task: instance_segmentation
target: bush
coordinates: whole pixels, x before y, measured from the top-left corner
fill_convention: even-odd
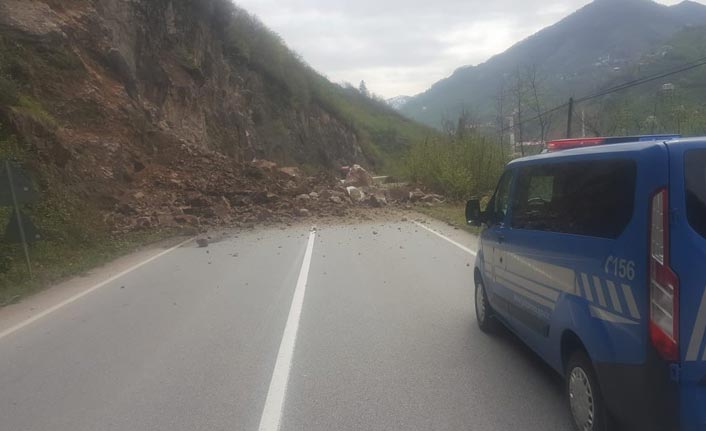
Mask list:
[[[408,175],[412,181],[426,185],[436,191],[456,200],[466,199],[471,196],[478,196],[491,192],[503,170],[505,162],[501,154],[500,145],[482,136],[473,135],[461,138],[452,138],[433,140],[412,146],[405,163]]]

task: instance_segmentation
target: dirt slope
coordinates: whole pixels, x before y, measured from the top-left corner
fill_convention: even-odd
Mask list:
[[[255,159],[275,160],[282,166],[298,164],[332,168],[345,164],[365,161],[355,130],[315,103],[293,104],[283,99],[276,86],[262,72],[228,60],[224,54],[222,29],[218,26],[219,0],[0,0],[0,141],[19,143],[5,152],[18,157],[33,171],[46,196],[64,191],[98,211],[113,230],[122,230],[179,223],[196,224],[236,219],[243,222],[272,218],[272,211],[299,216],[301,208],[294,199],[300,193],[333,188],[337,179],[292,175],[250,163]]]

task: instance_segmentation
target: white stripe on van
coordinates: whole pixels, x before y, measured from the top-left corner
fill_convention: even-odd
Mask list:
[[[547,286],[571,294],[575,294],[575,273],[573,269],[526,257],[513,253],[507,253],[507,269],[524,278],[532,280],[542,285]]]
[[[581,277],[583,286],[585,291],[586,298],[589,302],[593,302],[593,296],[588,278],[588,277],[585,273],[581,273]]]
[[[576,274],[574,283],[575,287],[576,296],[581,297],[582,297],[582,291],[579,279],[579,275],[577,274]]]
[[[603,310],[592,305],[588,308],[590,308],[590,313],[592,317],[596,318],[613,323],[628,324],[638,324],[639,322],[627,319],[619,315]]]
[[[593,276],[594,287],[595,287],[599,304],[601,306],[605,308],[607,307],[607,305],[603,289],[601,284],[601,280],[598,276]]]
[[[555,303],[545,298],[535,294],[527,290],[521,286],[514,283],[509,280],[505,279],[500,275],[497,275],[497,279],[502,283],[502,285],[513,291],[515,293],[521,296],[538,303],[554,311],[556,305]]]
[[[611,300],[613,308],[617,312],[622,314],[623,312],[622,306],[619,299],[616,288],[615,284],[611,280],[607,280],[607,286]]]
[[[706,329],[706,289],[705,287],[697,315],[686,355],[686,361],[694,361],[698,360],[698,356]],[[706,357],[706,351],[704,356]]]
[[[626,301],[631,317],[639,320],[641,318],[640,313],[633,295],[631,286],[624,284],[621,285]]]
[[[497,269],[497,275],[536,294],[555,302],[558,300],[560,294],[559,291],[548,288],[530,280],[521,277],[509,271],[502,269]]]

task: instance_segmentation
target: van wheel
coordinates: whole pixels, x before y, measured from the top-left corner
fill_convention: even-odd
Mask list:
[[[591,361],[583,351],[576,351],[569,359],[566,372],[566,393],[568,400],[572,419],[578,431],[609,431],[608,418],[598,383]]]
[[[487,298],[487,295],[484,284],[482,280],[478,280],[475,287],[475,308],[478,325],[483,332],[490,333],[497,331],[497,321],[494,316],[494,313]]]

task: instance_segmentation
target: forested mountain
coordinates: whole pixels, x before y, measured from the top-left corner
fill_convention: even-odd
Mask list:
[[[462,67],[451,76],[433,85],[430,89],[407,102],[401,109],[405,115],[435,127],[440,127],[442,118],[455,119],[464,108],[483,120],[492,120],[498,94],[510,92],[517,79],[517,74],[524,75],[532,68],[542,85],[541,95],[546,105],[565,100],[572,95],[580,96],[601,89],[608,83],[624,77],[627,70],[632,70],[649,54],[655,54],[655,50],[662,47],[679,32],[691,26],[706,24],[706,6],[688,1],[669,7],[647,0],[596,0],[559,22],[518,43],[506,51],[477,66]]]

